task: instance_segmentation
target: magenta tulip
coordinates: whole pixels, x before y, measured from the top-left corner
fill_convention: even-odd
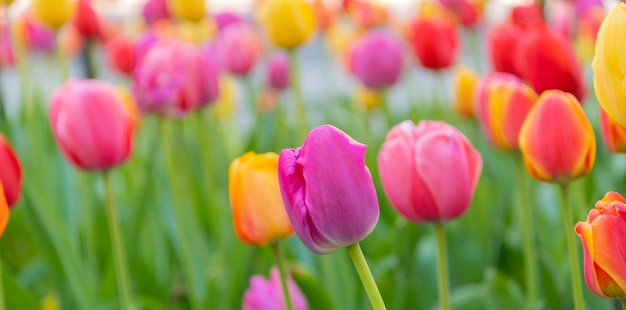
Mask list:
[[[379,206],[375,189],[369,169],[365,165],[365,157],[366,145],[359,143],[340,130],[330,125],[323,125],[310,131],[302,147],[294,149],[285,149],[280,152],[278,174],[282,197],[290,220],[301,241],[312,251],[318,254],[328,254],[363,240],[374,228],[379,218]]]
[[[378,162],[383,188],[393,207],[402,215],[413,222],[439,222],[455,219],[466,212],[470,204],[479,179],[482,167],[482,157],[462,133],[452,126],[440,121],[421,121],[416,127],[411,121],[405,121],[391,128],[378,155]]]
[[[366,86],[373,89],[382,89],[391,86],[397,82],[400,76],[403,65],[403,51],[402,42],[397,38],[391,34],[381,31],[373,31],[355,44],[352,50],[350,62],[351,69],[354,75]]]
[[[262,275],[254,275],[250,280],[250,287],[245,291],[243,299],[243,310],[270,310],[268,309],[282,310],[286,309],[284,302],[283,293],[281,285],[279,272],[277,268],[272,268],[269,279],[265,279]],[[306,298],[291,277],[288,276],[287,283],[294,310],[308,310],[308,305]]]
[[[227,27],[220,33],[216,42],[216,49],[219,61],[223,69],[228,72],[235,75],[246,76],[253,69],[261,50],[261,44],[258,35],[252,27],[243,23],[239,23]]]
[[[274,55],[268,60],[267,77],[267,82],[270,87],[276,90],[282,90],[287,88],[290,84],[289,60],[287,55],[283,53],[279,53]]]

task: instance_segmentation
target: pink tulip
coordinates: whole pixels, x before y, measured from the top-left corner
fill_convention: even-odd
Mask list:
[[[135,117],[130,109],[125,106],[124,100],[113,87],[103,82],[95,80],[81,80],[71,79],[53,93],[50,105],[50,122],[53,134],[58,145],[66,159],[80,169],[89,170],[104,170],[112,168],[124,162],[130,154],[132,148]]]
[[[218,28],[219,32],[223,31],[225,28],[231,25],[242,23],[244,22],[244,18],[240,15],[235,13],[229,12],[222,12],[214,15],[213,18]]]
[[[267,77],[267,81],[270,87],[276,90],[282,90],[288,88],[290,84],[289,60],[287,55],[282,53],[272,55],[268,62]]]
[[[362,240],[374,229],[379,217],[379,208],[377,196],[369,169],[365,165],[365,154],[366,146],[356,141],[340,130],[330,125],[323,125],[310,131],[302,147],[294,149],[285,149],[280,152],[278,174],[282,197],[290,220],[301,241],[312,251],[318,254],[329,254],[342,247],[346,247]]]
[[[473,147],[464,135],[452,126],[440,121],[421,121],[416,127],[411,121],[405,121],[391,128],[378,155],[378,162],[383,188],[393,207],[402,215],[413,222],[437,222],[455,219],[466,212],[470,204],[479,179],[482,167],[482,156]]]
[[[238,23],[225,28],[220,34],[216,43],[217,55],[222,68],[231,74],[245,76],[251,71],[256,63],[259,54],[261,50],[261,44],[257,34],[253,28],[243,23]]]
[[[400,76],[403,65],[403,49],[402,42],[394,36],[388,33],[381,31],[373,31],[355,44],[352,50],[350,62],[352,72],[366,87],[374,89],[382,89],[391,86],[397,82]]]
[[[169,14],[167,4],[167,0],[149,0],[145,2],[145,3],[142,9],[142,14],[145,21],[149,24],[151,24],[159,20],[165,19],[169,19]]]
[[[250,280],[250,287],[245,291],[243,299],[243,310],[282,310],[286,309],[284,303],[283,292],[281,286],[279,271],[274,266],[270,273],[270,278],[266,279],[260,275],[254,275]],[[308,304],[306,298],[291,277],[288,277],[287,283],[294,310],[308,310]]]

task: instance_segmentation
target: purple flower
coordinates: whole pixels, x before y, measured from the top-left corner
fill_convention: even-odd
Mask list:
[[[270,87],[277,90],[282,90],[289,87],[290,83],[289,64],[289,60],[287,55],[283,53],[279,53],[271,56],[268,61],[267,66],[267,81]]]
[[[250,287],[245,291],[243,299],[243,310],[282,310],[286,309],[284,301],[279,272],[275,266],[270,273],[270,278],[266,279],[260,275],[254,275],[250,280]],[[308,304],[305,297],[291,277],[288,277],[287,283],[294,310],[308,310]]]
[[[380,31],[373,31],[355,44],[351,52],[350,65],[353,73],[363,84],[369,88],[378,89],[389,87],[396,83],[400,76],[403,64],[402,43],[398,38],[386,32]]]

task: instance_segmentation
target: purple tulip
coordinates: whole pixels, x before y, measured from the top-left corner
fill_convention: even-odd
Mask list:
[[[50,54],[55,52],[55,34],[54,30],[50,29],[31,18],[27,17],[25,21],[26,33],[27,38],[29,46],[32,50]]]
[[[391,86],[396,83],[400,76],[403,64],[402,43],[398,38],[384,31],[373,31],[355,44],[351,52],[350,65],[353,73],[367,88],[382,89]]]
[[[365,157],[366,145],[359,143],[340,130],[330,125],[324,125],[310,131],[302,147],[294,149],[284,149],[280,152],[278,174],[281,192],[288,216],[299,238],[310,250],[318,254],[329,254],[342,247],[348,246],[363,240],[374,228],[379,218],[379,206],[375,189],[369,169],[365,165]]]
[[[270,278],[266,279],[259,275],[254,275],[250,281],[250,287],[245,291],[243,299],[243,310],[285,310],[284,301],[279,272],[274,266],[270,273]],[[291,277],[288,277],[287,283],[294,310],[308,310],[308,306],[306,298]]]
[[[267,81],[270,87],[277,90],[282,90],[290,86],[289,64],[289,60],[287,55],[283,53],[273,55],[268,61],[267,68]]]
[[[261,45],[257,34],[253,28],[245,24],[241,23],[227,27],[224,31],[220,33],[215,44],[217,55],[220,63],[223,69],[228,72],[235,75],[246,76],[252,69],[256,63],[259,54],[261,50]]]

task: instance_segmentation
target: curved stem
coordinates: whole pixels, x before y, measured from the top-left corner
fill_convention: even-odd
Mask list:
[[[449,285],[447,249],[446,237],[444,224],[439,222],[435,224],[435,232],[437,244],[438,254],[438,280],[439,298],[440,310],[446,310],[450,309],[449,302]]]
[[[378,289],[375,281],[368,266],[360,246],[358,242],[347,247],[351,258],[367,294],[371,304],[374,310],[386,309],[385,305]]]
[[[117,278],[118,290],[120,301],[120,309],[131,309],[131,298],[130,287],[128,278],[128,274],[124,251],[124,248],[118,221],[110,183],[109,172],[105,171],[102,175],[103,175],[107,205],[106,210],[114,259],[114,265]]]
[[[581,276],[579,266],[579,260],[574,238],[573,230],[572,228],[574,224],[573,222],[572,213],[569,197],[569,183],[565,183],[560,185],[562,197],[562,211],[563,227],[566,239],[570,260],[572,283],[572,289],[574,301],[574,310],[583,310],[584,304],[582,290]]]
[[[282,289],[284,300],[285,305],[285,309],[290,310],[294,310],[293,305],[289,291],[287,283],[288,274],[287,273],[286,268],[278,242],[273,242],[270,246],[275,257],[277,265],[279,270]]]
[[[289,52],[290,70],[290,74],[291,86],[296,100],[297,108],[297,125],[299,138],[302,142],[306,136],[308,132],[308,125],[306,115],[306,106],[303,99],[300,86],[298,65],[295,52],[293,50]]]
[[[525,177],[525,170],[521,156],[516,156],[516,173],[518,184],[518,191],[521,204],[517,207],[519,208],[521,225],[523,237],[523,243],[526,290],[528,304],[532,307],[534,306],[537,299],[537,293],[536,264],[534,238],[534,232],[532,222],[532,210],[530,205],[528,202],[528,192]]]

